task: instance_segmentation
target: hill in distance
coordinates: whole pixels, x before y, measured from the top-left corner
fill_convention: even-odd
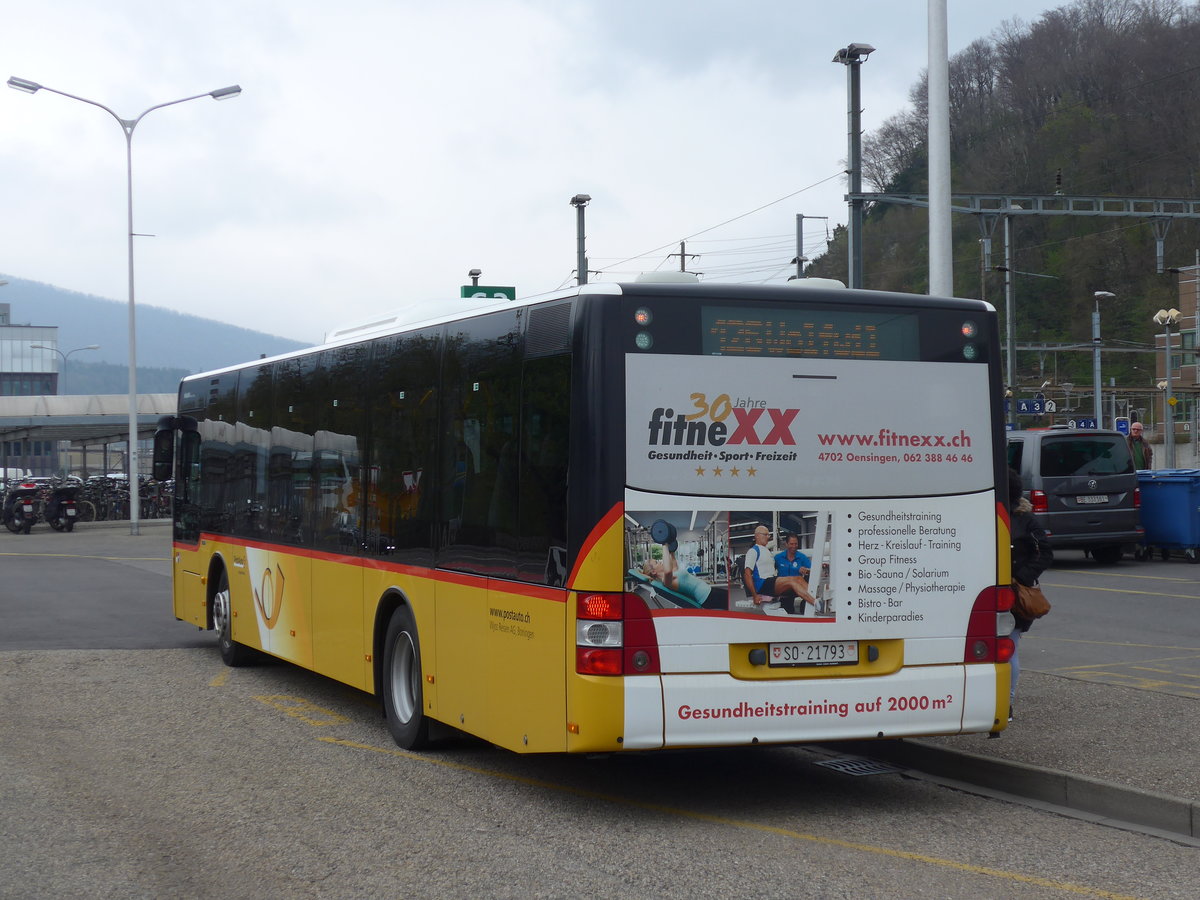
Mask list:
[[[9,284],[0,289],[0,301],[10,305],[10,322],[15,325],[58,326],[58,347],[64,351],[97,343],[101,349],[79,353],[69,358],[60,378],[60,394],[94,394],[125,393],[128,389],[128,315],[126,302],[76,292],[12,276],[0,275]],[[138,304],[137,313],[138,393],[174,393],[183,376],[303,348],[308,344],[159,307]]]

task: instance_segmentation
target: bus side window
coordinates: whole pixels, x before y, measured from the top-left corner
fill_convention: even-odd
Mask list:
[[[371,367],[377,380],[375,390],[370,394],[372,430],[369,457],[371,482],[368,488],[367,521],[367,549],[373,555],[394,556],[411,565],[432,565],[432,529],[436,483],[435,476],[439,442],[448,438],[439,430],[437,381],[440,365],[441,329],[430,329],[377,342],[372,349]]]
[[[521,577],[553,585],[563,585],[567,573],[563,569],[566,557],[569,412],[570,404],[570,355],[556,355],[526,361],[523,374],[520,472],[519,477],[519,564]]]
[[[506,311],[464,321],[457,333],[447,336],[443,371],[445,431],[447,439],[442,457],[442,505],[440,526],[443,542],[439,552],[439,565],[507,577],[515,576],[517,569],[515,556],[518,489],[516,461],[519,436],[520,383],[522,338],[520,312]]]
[[[370,395],[370,375],[365,344],[357,344],[325,350],[321,355],[322,367],[317,379],[316,413],[314,441],[314,546],[343,553],[359,553],[364,549],[365,539],[363,524],[365,501],[364,490],[365,398]]]

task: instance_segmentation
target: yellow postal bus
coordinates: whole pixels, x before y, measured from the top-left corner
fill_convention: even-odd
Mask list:
[[[1006,725],[1012,623],[998,338],[993,308],[979,301],[817,288],[648,283],[598,284],[406,326],[389,319],[336,333],[321,347],[189,377],[180,386],[178,414],[162,420],[155,442],[155,477],[174,477],[174,614],[215,633],[224,662],[241,666],[264,652],[376,695],[397,744],[420,748],[437,721],[519,752],[598,752],[994,731]]]

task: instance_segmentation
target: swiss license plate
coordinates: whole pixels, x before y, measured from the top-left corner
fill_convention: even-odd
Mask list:
[[[858,643],[854,641],[829,641],[827,642],[803,642],[773,643],[768,645],[768,662],[771,667],[817,666],[854,664],[858,662]]]
[[[33,509],[32,504],[23,504],[23,512],[28,513],[32,513]]]
[[[1109,501],[1109,495],[1078,495],[1076,499],[1077,504],[1092,505],[1107,504]]]
[[[77,510],[72,507],[68,507],[65,512],[68,517],[76,516]]]

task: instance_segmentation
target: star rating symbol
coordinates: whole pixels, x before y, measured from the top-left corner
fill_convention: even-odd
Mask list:
[[[698,466],[695,471],[697,476],[703,476],[705,473],[705,469]]]
[[[723,470],[719,467],[715,467],[713,470],[714,477],[721,477],[723,474]]]
[[[737,467],[730,468],[730,475],[733,477],[739,477],[740,471]]]

